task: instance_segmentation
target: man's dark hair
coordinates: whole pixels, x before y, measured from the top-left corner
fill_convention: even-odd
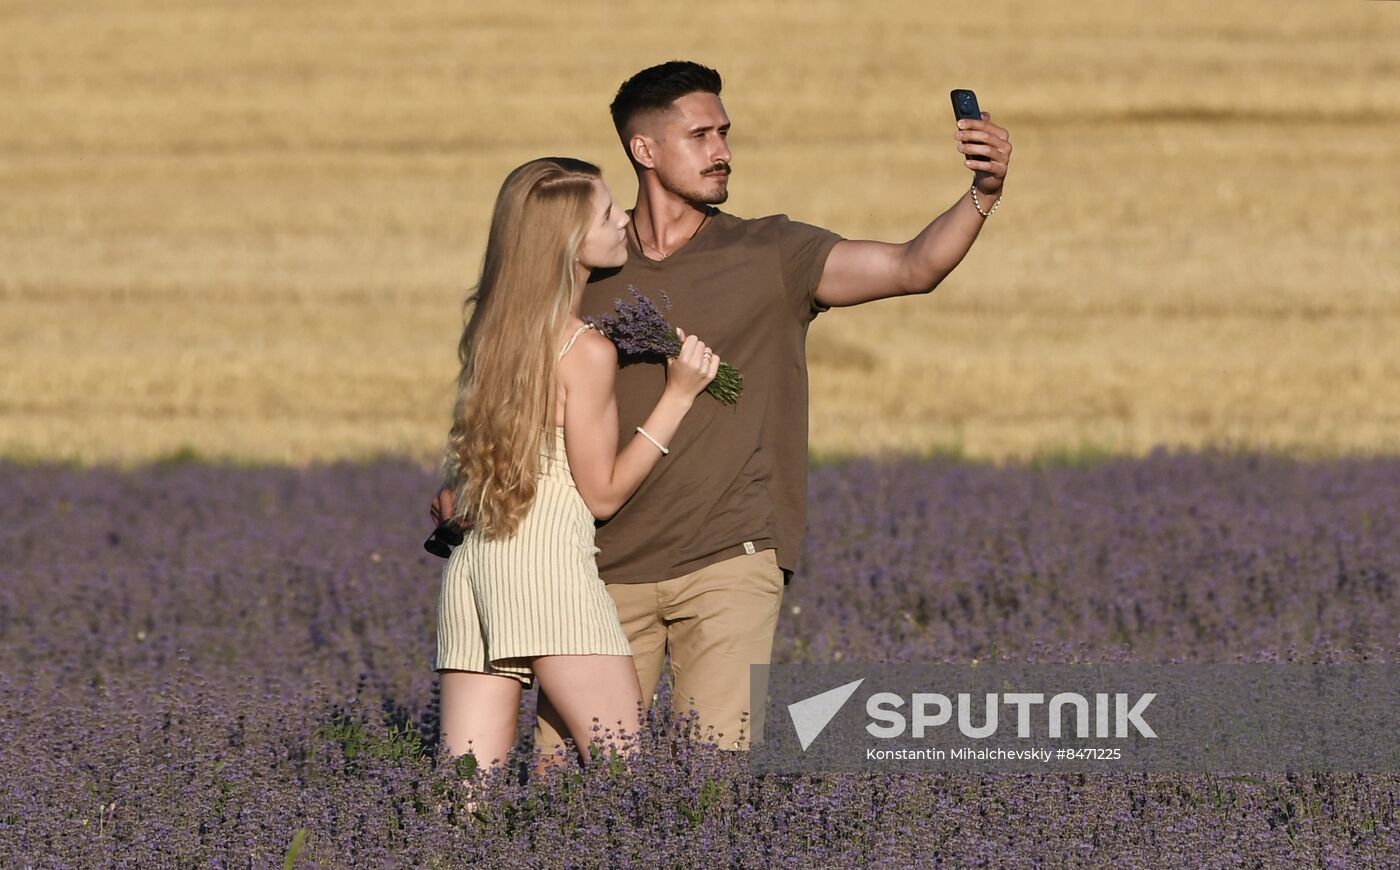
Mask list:
[[[669,108],[675,100],[690,93],[703,92],[720,95],[722,82],[718,71],[694,62],[673,60],[640,71],[623,83],[609,109],[619,137],[626,143],[626,129],[633,118],[642,113]]]

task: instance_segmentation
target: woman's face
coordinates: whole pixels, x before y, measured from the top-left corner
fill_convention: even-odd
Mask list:
[[[590,222],[587,233],[578,253],[580,263],[590,269],[617,267],[625,263],[628,255],[625,229],[630,219],[626,212],[614,204],[611,194],[605,183],[598,179],[594,184]]]

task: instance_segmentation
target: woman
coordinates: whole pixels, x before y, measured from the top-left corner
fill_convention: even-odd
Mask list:
[[[616,207],[596,165],[568,158],[545,158],[528,162],[508,175],[497,198],[480,281],[468,303],[476,306],[459,342],[461,368],[446,463],[451,502],[445,509],[469,532],[450,557],[442,578],[436,666],[441,682],[441,740],[453,756],[471,751],[485,768],[505,759],[514,741],[522,687],[534,676],[562,716],[583,757],[603,729],[635,735],[639,725],[640,692],[629,645],[595,564],[594,519],[607,519],[628,499],[659,460],[695,398],[715,376],[720,360],[694,336],[684,337],[679,356],[667,362],[667,387],[653,412],[619,453],[614,385],[617,349],[578,317],[581,293],[591,269],[621,266],[625,261],[627,213]]]

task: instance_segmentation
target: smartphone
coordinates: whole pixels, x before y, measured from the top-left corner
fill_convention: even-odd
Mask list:
[[[965,89],[955,89],[950,92],[951,99],[956,119],[961,120],[967,119],[974,120],[981,120],[981,113],[975,93],[971,90]]]

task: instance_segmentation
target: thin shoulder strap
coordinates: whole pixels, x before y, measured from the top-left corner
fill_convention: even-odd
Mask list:
[[[587,330],[592,328],[591,324],[585,323],[572,335],[559,354],[558,359],[561,359],[572,347],[579,336]]]

